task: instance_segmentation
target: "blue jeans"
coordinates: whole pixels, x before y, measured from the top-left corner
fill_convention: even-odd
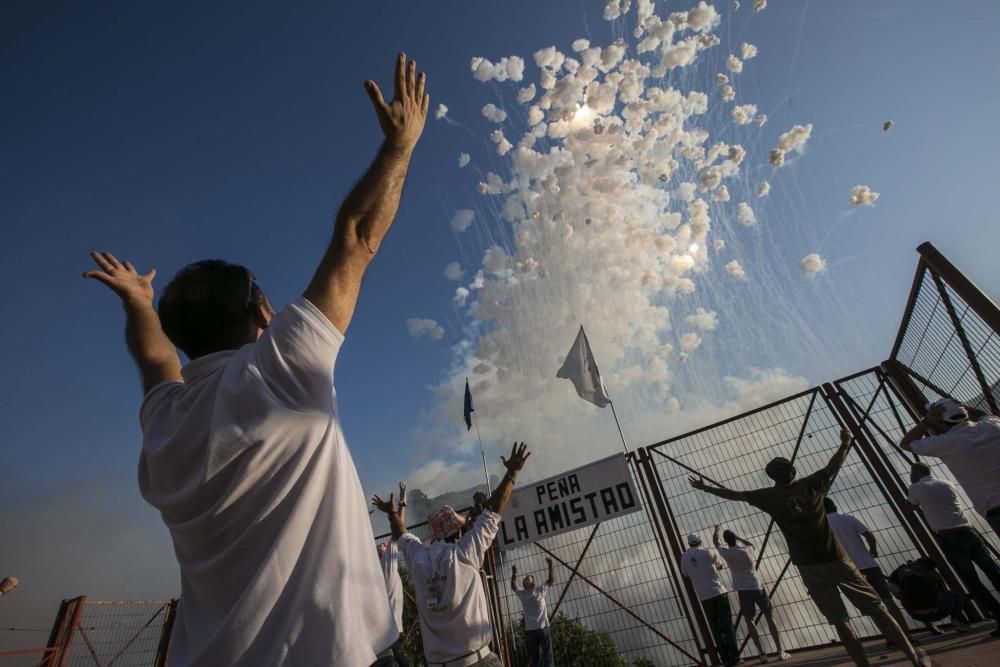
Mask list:
[[[944,554],[968,590],[972,598],[994,619],[1000,620],[1000,603],[982,582],[976,570],[977,565],[996,588],[1000,591],[1000,567],[989,552],[980,534],[972,527],[964,527],[938,533],[938,537]]]
[[[719,657],[723,665],[738,665],[740,652],[736,638],[728,595],[724,594],[702,601],[712,631]]]
[[[540,629],[526,631],[528,651],[531,667],[554,667],[550,629],[548,627]]]

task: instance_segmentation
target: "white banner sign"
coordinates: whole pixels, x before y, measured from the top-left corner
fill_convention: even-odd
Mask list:
[[[641,510],[640,501],[627,466],[624,453],[613,456],[515,490],[503,515],[498,539],[501,549],[528,543]]]

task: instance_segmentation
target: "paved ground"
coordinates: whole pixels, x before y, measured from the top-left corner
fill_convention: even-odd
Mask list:
[[[920,646],[931,655],[935,665],[939,667],[1000,667],[1000,640],[990,636],[990,632],[996,625],[992,623],[979,623],[973,632],[963,634],[949,631],[942,636],[935,637],[925,633],[917,633]],[[795,654],[792,662],[768,664],[825,667],[853,664],[839,645],[833,647]],[[910,664],[899,651],[885,649],[885,641],[879,640],[865,643],[870,663],[874,667]],[[754,660],[748,660],[743,664],[754,664]]]

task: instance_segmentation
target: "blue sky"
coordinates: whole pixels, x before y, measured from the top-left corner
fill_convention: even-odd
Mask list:
[[[0,208],[5,236],[0,278],[6,286],[0,343],[7,352],[1,402],[5,426],[1,574],[18,574],[25,580],[24,601],[5,601],[0,620],[55,608],[58,598],[83,592],[96,597],[169,595],[177,588],[167,535],[136,493],[140,383],[123,346],[123,315],[111,294],[79,277],[91,248],[107,249],[159,274],[158,285],[189,261],[214,256],[250,265],[275,304],[283,304],[302,291],[330,236],[332,214],[374,153],[381,135],[361,84],[368,77],[390,89],[393,54],[403,49],[428,73],[432,107],[443,101],[475,134],[431,119],[413,162],[399,219],[368,277],[337,368],[337,385],[348,439],[366,489],[388,484],[418,463],[410,447],[415,429],[432,398],[427,387],[440,380],[461,333],[442,268],[461,253],[448,222],[454,209],[475,206],[476,174],[455,168],[459,151],[488,164],[487,126],[478,109],[495,96],[468,73],[470,56],[529,55],[551,43],[566,51],[577,36],[609,42],[610,26],[600,18],[603,2],[505,2],[501,3],[236,3],[7,3],[0,21],[0,86],[4,100],[0,130]],[[762,108],[774,108],[774,134],[797,121],[817,127],[805,156],[794,166],[810,218],[794,233],[778,233],[774,251],[795,262],[837,225],[821,249],[832,268],[816,280],[852,308],[842,335],[863,329],[856,343],[811,366],[799,359],[789,371],[819,382],[832,367],[848,372],[877,362],[888,353],[912,275],[917,243],[930,239],[991,295],[1000,293],[994,250],[1000,238],[994,163],[1000,147],[995,35],[1000,6],[991,2],[876,2],[772,2],[752,23],[745,12],[731,30],[762,47],[752,69],[754,94]],[[866,182],[883,195],[876,205],[839,221],[851,186]],[[409,317],[430,317],[448,325],[442,341],[410,338],[403,323]],[[790,298],[811,318],[808,286]],[[876,127],[891,117],[897,128],[885,135]],[[753,326],[765,331],[769,313],[762,311]]]

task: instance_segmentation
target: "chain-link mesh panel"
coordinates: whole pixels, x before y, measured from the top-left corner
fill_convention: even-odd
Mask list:
[[[173,601],[96,601],[86,600],[67,661],[67,665],[84,667],[113,665],[117,667],[149,667],[155,664],[160,651],[164,628]]]
[[[839,445],[840,421],[818,388],[760,409],[648,448],[679,534],[698,533],[709,544],[715,523],[730,529],[757,545],[759,579],[772,594],[776,619],[786,648],[799,649],[827,644],[835,639],[835,632],[808,597],[796,567],[789,566],[787,546],[781,533],[767,515],[745,503],[726,501],[690,488],[688,476],[703,476],[733,490],[749,490],[773,485],[763,472],[767,462],[778,455],[793,459],[801,477],[825,466]],[[830,491],[842,512],[855,515],[880,538],[883,569],[887,571],[897,564],[917,555],[917,550],[858,451],[851,450]],[[858,615],[849,604],[856,632],[864,637],[879,634],[872,622]]]
[[[986,394],[992,391],[993,405],[1000,403],[1000,336],[949,286],[926,265],[920,263],[910,308],[904,317],[904,326],[900,334],[894,358],[906,367],[930,400],[944,395],[953,397],[983,410],[993,411]]]

